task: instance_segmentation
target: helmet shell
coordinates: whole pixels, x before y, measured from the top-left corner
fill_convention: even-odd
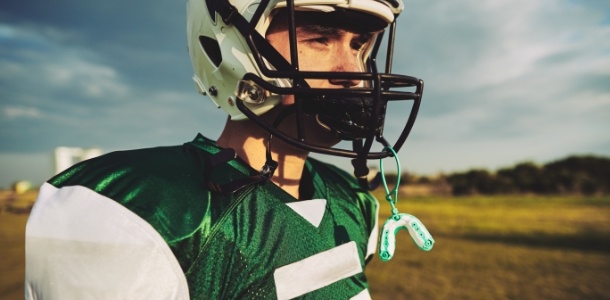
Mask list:
[[[270,78],[263,75],[254,58],[255,53],[249,46],[235,26],[231,24],[226,24],[216,12],[211,10],[214,1],[226,1],[224,0],[189,0],[187,4],[187,36],[188,50],[194,70],[193,79],[198,92],[208,96],[217,107],[221,108],[230,115],[232,120],[240,120],[248,118],[236,107],[236,90],[239,83],[247,73],[251,73],[276,86],[290,86],[290,79]],[[382,20],[388,24],[394,21],[395,16],[404,8],[401,0],[391,3],[385,1],[365,0],[295,0],[294,4],[295,10],[329,12],[339,9],[347,9],[366,13]],[[263,9],[261,16],[254,28],[263,38],[270,23],[274,10],[287,7],[286,1],[270,0],[265,8],[259,6],[262,2],[258,0],[232,0],[229,1],[246,20],[251,20],[257,10]],[[257,115],[261,115],[280,103],[281,95],[269,93],[264,101],[260,103],[243,103]]]

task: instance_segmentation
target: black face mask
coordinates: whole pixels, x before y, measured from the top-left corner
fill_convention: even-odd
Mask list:
[[[315,115],[317,122],[322,126],[343,140],[351,141],[361,139],[365,139],[373,129],[376,136],[383,130],[384,113],[374,116],[373,99],[369,97],[331,97],[324,95],[303,102],[303,113]]]

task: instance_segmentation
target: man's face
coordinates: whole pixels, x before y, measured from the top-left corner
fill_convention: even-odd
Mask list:
[[[297,21],[296,32],[299,66],[300,71],[345,72],[360,72],[364,70],[364,58],[372,44],[375,34],[367,32],[356,32],[341,28],[317,24],[303,18]],[[269,42],[284,58],[290,62],[290,54],[288,20],[286,16],[281,15],[273,19],[266,36]],[[306,82],[313,88],[339,88],[356,87],[362,84],[360,80],[351,79],[310,79]],[[294,96],[285,96],[282,102],[286,106],[294,103]]]

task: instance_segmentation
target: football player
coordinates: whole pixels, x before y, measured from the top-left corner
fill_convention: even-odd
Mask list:
[[[403,144],[413,126],[422,96],[423,82],[415,77],[391,73],[396,19],[404,8],[402,0],[187,0],[187,38],[196,89],[229,115],[224,130],[216,141],[200,135],[182,145],[115,152],[78,164],[45,182],[28,221],[26,236],[26,299],[370,299],[364,267],[378,246],[377,201],[369,192],[367,160],[392,156]],[[383,134],[387,110],[398,101],[409,101],[411,110],[400,113],[404,125],[395,142],[388,142]],[[351,158],[355,175],[309,157],[310,152]],[[376,57],[382,50],[386,63],[378,67]]]

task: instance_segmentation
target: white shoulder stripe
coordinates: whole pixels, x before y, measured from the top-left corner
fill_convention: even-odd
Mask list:
[[[362,272],[362,267],[355,241],[350,242],[311,256],[304,259],[279,268],[275,270],[274,275],[278,299],[289,299],[300,296],[346,278]]]
[[[287,207],[288,206],[317,228],[320,224],[324,215],[327,201],[324,199],[314,199],[312,200],[304,200],[293,202],[287,203]]]
[[[372,299],[368,290],[369,289],[365,289],[355,296],[349,299],[352,300],[370,300]]]
[[[189,299],[188,288],[183,271],[168,245],[153,227],[134,213],[112,200],[82,186],[65,187],[58,189],[46,182],[42,187],[37,201],[30,215],[26,229],[26,299]]]

